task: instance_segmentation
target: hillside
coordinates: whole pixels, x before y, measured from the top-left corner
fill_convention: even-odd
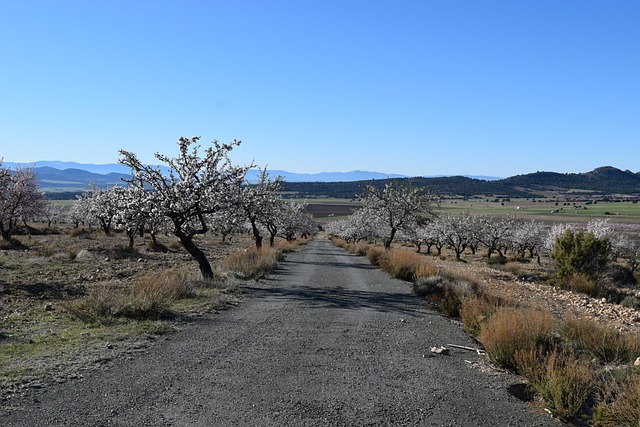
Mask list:
[[[491,197],[536,197],[542,195],[576,193],[587,195],[608,195],[621,194],[640,197],[640,174],[605,166],[586,173],[572,173],[538,172],[494,180],[477,179],[463,176],[371,179],[355,181],[325,182],[318,181],[310,182],[284,182],[283,191],[292,197],[311,198],[339,198],[352,199],[362,192],[363,186],[368,185],[382,186],[391,180],[400,179],[410,180],[413,184],[422,187],[435,194],[468,197],[477,195]],[[59,197],[63,192],[68,194],[84,191],[91,183],[103,188],[119,184],[122,185],[128,174],[118,173],[99,174],[80,169],[72,168],[62,170],[47,166],[34,168],[38,176],[41,189],[47,193],[56,193]],[[315,175],[308,175],[311,180]]]
[[[423,187],[436,194],[468,197],[476,195],[502,197],[536,197],[544,195],[556,194],[579,193],[585,195],[606,195],[621,194],[640,197],[640,173],[620,170],[609,166],[598,168],[590,172],[564,174],[552,172],[538,172],[529,174],[519,175],[505,179],[489,181],[458,176],[454,177],[422,178],[409,178],[417,186]],[[302,197],[326,197],[353,198],[361,192],[364,185],[371,185],[382,186],[390,180],[385,179],[354,182],[318,183],[285,183],[284,190]]]

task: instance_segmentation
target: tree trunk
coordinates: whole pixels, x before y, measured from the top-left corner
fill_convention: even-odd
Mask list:
[[[134,244],[134,239],[135,231],[131,230],[127,230],[127,234],[129,241],[128,246],[128,250],[131,251],[133,250]]]
[[[392,227],[391,232],[387,239],[386,237],[384,240],[384,246],[385,250],[390,250],[392,242],[396,233],[396,229]]]
[[[261,250],[263,237],[261,236],[259,231],[255,223],[255,220],[250,220],[255,241],[256,249]]]
[[[3,223],[1,221],[0,223],[0,233],[4,241],[8,241],[11,240],[11,232],[9,229],[5,228]]]
[[[193,242],[193,236],[186,235],[181,232],[176,232],[175,234],[180,240],[183,246],[192,257],[195,258],[199,265],[200,270],[203,278],[207,279],[213,277],[213,273],[212,268],[207,258],[205,253],[196,246]]]

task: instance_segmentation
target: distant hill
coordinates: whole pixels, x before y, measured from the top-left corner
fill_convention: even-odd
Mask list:
[[[574,193],[578,192],[585,195],[609,195],[622,194],[640,197],[640,173],[635,173],[628,171],[622,171],[613,167],[601,167],[590,172],[565,174],[550,172],[539,172],[490,181],[459,176],[451,177],[423,178],[409,178],[413,184],[425,188],[434,193],[442,195],[471,196],[477,195],[501,197],[536,197],[541,195]],[[364,185],[384,186],[389,180],[385,180],[352,182],[320,183],[284,183],[284,190],[303,197],[329,197],[352,198],[361,193]]]
[[[517,187],[524,187],[533,190],[552,190],[557,188],[594,191],[611,194],[616,193],[628,194],[640,192],[640,173],[634,173],[630,171],[623,171],[613,167],[608,166],[598,168],[586,173],[572,173],[564,174],[549,172],[541,172],[511,177],[504,180],[505,184],[511,185]]]
[[[84,164],[73,162],[51,161],[39,161],[32,163],[19,165],[25,167],[34,166],[36,171],[40,175],[43,182],[47,182],[53,179],[55,181],[61,179],[65,182],[71,184],[90,180],[99,185],[105,180],[107,186],[115,176],[130,175],[130,169],[126,166],[119,164]],[[406,178],[406,175],[394,174],[389,174],[378,172],[356,170],[348,172],[325,172],[312,174],[306,173],[295,173],[282,170],[267,170],[272,178],[282,176],[285,181],[292,182],[317,182],[358,181],[375,179]],[[253,169],[247,173],[247,179],[251,182],[257,182],[261,170]],[[99,177],[90,177],[80,171],[101,175],[111,175],[106,180]],[[3,166],[14,168],[19,164],[12,162],[4,162]],[[161,170],[168,171],[166,167],[161,166]],[[60,171],[53,173],[52,169]]]
[[[499,179],[492,177],[479,178],[464,176],[436,177],[422,177],[408,178],[398,174],[391,175],[378,172],[359,171],[311,174],[301,174],[278,170],[269,170],[270,177],[282,176],[284,179],[283,190],[293,197],[325,197],[352,198],[361,193],[363,185],[373,185],[382,186],[391,180],[400,179],[409,179],[415,185],[426,188],[435,194],[465,196],[482,195],[500,197],[533,197],[553,192],[558,194],[572,192],[607,195],[622,194],[640,197],[640,172],[623,171],[612,166],[604,166],[585,173],[572,173],[538,172]],[[103,188],[124,183],[130,176],[128,168],[120,164],[97,165],[88,165],[69,162],[58,162],[42,161],[35,164],[34,170],[38,174],[40,187],[46,193],[65,192],[70,193],[83,191],[92,183]],[[260,171],[255,169],[248,172],[247,177],[250,182],[256,181]],[[5,162],[4,166],[15,167],[15,163]]]

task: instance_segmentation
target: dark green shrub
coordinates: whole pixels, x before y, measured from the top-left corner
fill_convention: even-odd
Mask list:
[[[640,298],[639,298],[635,296],[627,296],[622,300],[620,304],[626,307],[631,308],[638,310],[640,310]]]
[[[606,238],[596,238],[593,233],[580,230],[576,231],[569,229],[562,236],[558,238],[551,254],[552,259],[556,262],[557,268],[556,274],[561,277],[565,278],[577,274],[583,274],[593,279],[597,278],[604,270],[610,259],[610,241]]]

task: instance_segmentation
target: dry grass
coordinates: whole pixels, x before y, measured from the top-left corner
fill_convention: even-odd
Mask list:
[[[304,238],[299,237],[292,240],[286,241],[288,240],[283,240],[279,239],[275,241],[274,248],[278,250],[282,253],[286,253],[294,251],[307,244],[314,238],[310,237]]]
[[[417,279],[437,275],[438,271],[438,267],[426,258],[426,257],[415,252],[401,249],[396,249],[386,252],[385,256],[379,258],[379,264],[383,270],[387,272],[392,277],[411,282]],[[371,255],[373,249],[372,247],[369,251]]]
[[[553,415],[567,422],[575,420],[580,413],[585,402],[591,393],[594,385],[593,367],[586,361],[577,359],[570,355],[553,352],[546,359],[540,370],[542,374],[532,381],[532,385],[535,391],[543,397],[545,406]]]
[[[388,256],[387,251],[383,248],[379,246],[371,246],[368,251],[367,254],[368,259],[371,264],[377,266],[381,266],[381,263],[385,262]]]
[[[496,365],[519,373],[519,367],[515,356],[518,351],[523,352],[549,348],[552,344],[555,327],[555,321],[551,313],[537,309],[527,308],[517,309],[510,307],[499,307],[489,319],[481,325],[479,337],[485,348],[489,357]]]
[[[618,331],[610,326],[598,324],[596,321],[588,319],[580,319],[571,317],[565,319],[561,331],[564,339],[579,351],[588,353],[589,357],[594,357],[604,363],[632,363],[640,354],[640,339],[637,335]]]
[[[486,291],[478,296],[463,298],[461,302],[460,313],[460,317],[465,326],[466,330],[473,335],[478,335],[483,326],[499,308],[509,305],[504,300],[497,297],[491,293]]]
[[[640,425],[640,373],[636,370],[631,373],[621,382],[613,381],[607,384],[603,392],[604,397],[601,402],[597,405],[594,416],[593,421],[594,426],[601,427],[636,426]]]
[[[87,323],[106,325],[114,323],[118,318],[125,318],[141,320],[155,320],[173,315],[171,307],[176,300],[195,296],[193,278],[186,275],[181,270],[164,272],[154,272],[146,274],[135,281],[133,287],[130,291],[120,288],[108,283],[93,288],[87,296],[66,302],[64,305],[68,313],[74,317]]]
[[[113,323],[120,314],[123,308],[126,304],[126,297],[121,291],[110,284],[102,284],[92,289],[87,296],[77,299],[65,302],[63,306],[70,315],[86,323],[93,324],[108,325]]]
[[[258,280],[276,268],[278,263],[282,258],[282,254],[279,250],[270,248],[263,248],[259,250],[252,248],[232,254],[223,260],[222,267],[231,271],[241,278],[246,279]]]

